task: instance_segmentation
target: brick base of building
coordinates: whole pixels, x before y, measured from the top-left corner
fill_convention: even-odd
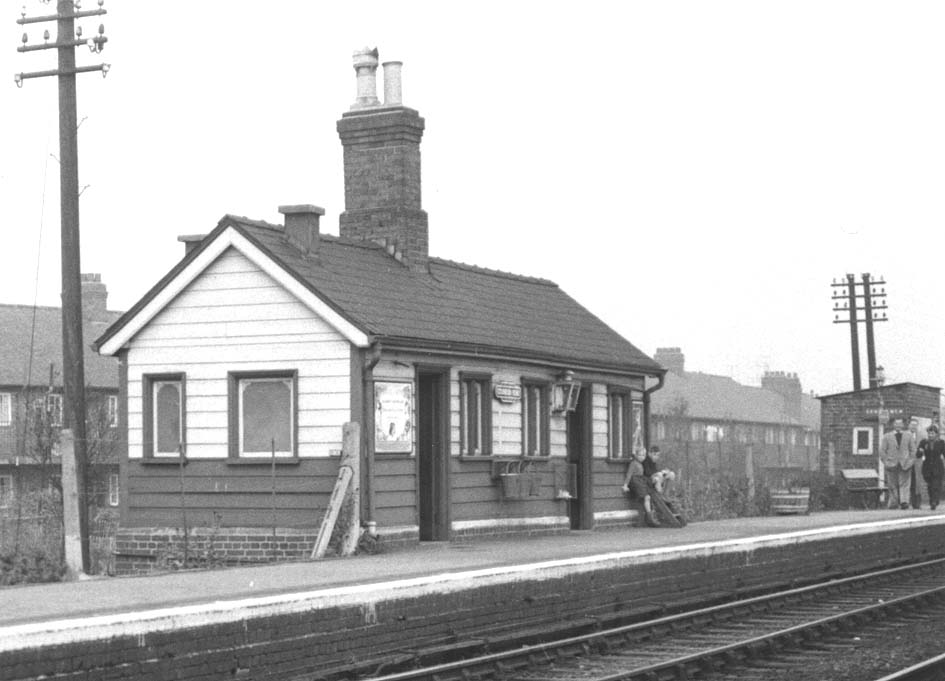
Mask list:
[[[186,535],[178,528],[158,527],[125,527],[118,530],[115,542],[115,575],[140,574],[185,568],[232,566],[308,559],[317,539],[317,528],[277,528],[274,534],[271,528],[191,528]],[[523,520],[514,524],[497,523],[454,527],[451,532],[451,540],[459,543],[502,537],[564,534],[570,531],[566,517],[553,523]],[[419,544],[419,529],[415,526],[378,528],[376,544],[371,548],[378,551],[402,550]],[[596,522],[599,528],[628,525],[628,518],[608,518]]]
[[[115,542],[115,572],[120,575],[145,573],[161,570],[197,567],[230,566],[305,559],[309,557],[317,537],[317,529],[276,528],[275,534],[271,528],[191,528],[186,534],[177,528],[150,528],[119,528]]]

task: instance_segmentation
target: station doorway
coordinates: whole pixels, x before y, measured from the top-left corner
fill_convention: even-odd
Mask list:
[[[449,498],[449,433],[448,428],[449,370],[444,368],[417,369],[417,487],[419,540],[424,541],[445,541],[450,539]]]
[[[591,426],[592,422],[590,386],[585,384],[581,389],[575,410],[567,414],[567,459],[570,471],[574,477],[574,488],[577,498],[568,501],[570,528],[574,530],[592,529],[594,524],[592,462],[592,435]]]

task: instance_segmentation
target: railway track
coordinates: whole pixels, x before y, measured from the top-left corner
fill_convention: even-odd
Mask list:
[[[530,646],[372,678],[378,681],[477,681],[497,678],[506,681],[602,681],[688,679],[716,676],[743,666],[788,653],[802,657],[806,649],[821,654],[835,650],[831,637],[880,619],[945,602],[945,558],[918,564],[892,568],[728,603]],[[889,677],[888,681],[911,681],[942,676]],[[793,664],[783,659],[770,664]]]

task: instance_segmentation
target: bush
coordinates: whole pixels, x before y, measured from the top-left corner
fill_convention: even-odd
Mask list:
[[[0,553],[0,586],[5,586],[24,583],[44,583],[61,581],[67,568],[61,558],[48,554],[42,547],[33,547],[27,549],[22,547],[18,553],[7,550]]]

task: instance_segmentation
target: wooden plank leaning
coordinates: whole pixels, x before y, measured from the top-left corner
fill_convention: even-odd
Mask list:
[[[338,476],[311,555],[311,559],[320,559],[324,557],[340,513],[350,490],[349,512],[346,518],[346,525],[341,550],[342,555],[349,555],[354,552],[359,538],[360,522],[360,486],[358,482],[360,474],[360,423],[345,423],[343,433],[343,447]]]

